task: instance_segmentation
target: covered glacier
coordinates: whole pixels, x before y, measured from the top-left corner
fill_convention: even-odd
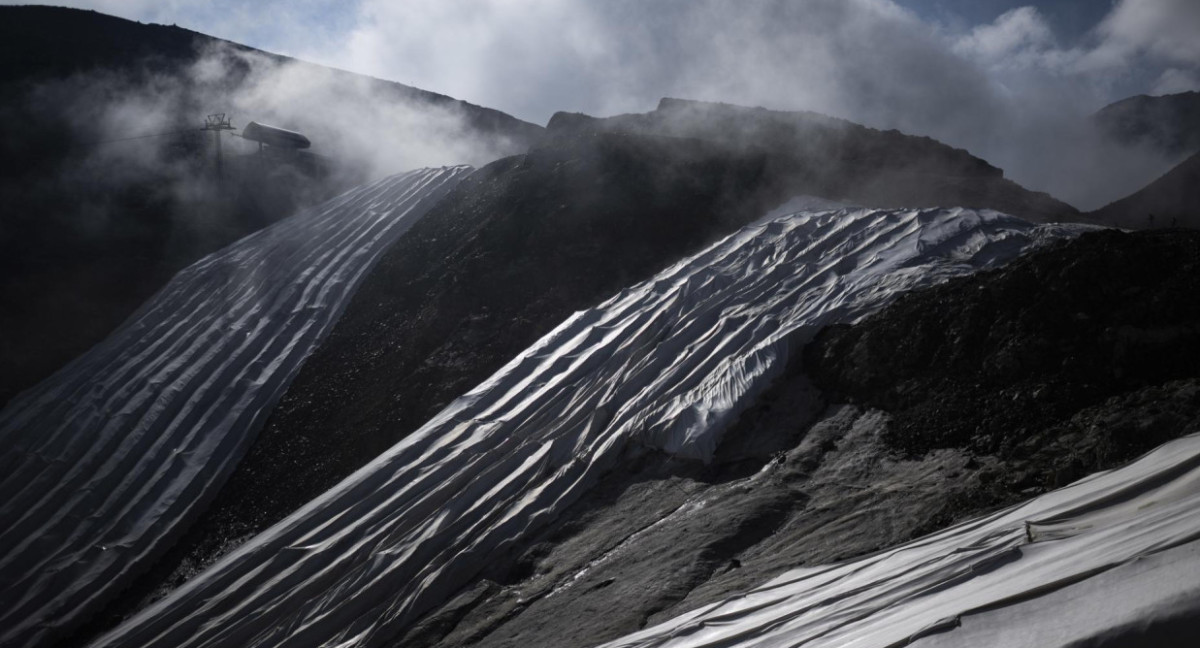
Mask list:
[[[36,646],[95,612],[172,542],[220,489],[306,357],[333,327],[356,287],[384,250],[472,170],[463,166],[408,172],[355,190],[256,233],[182,271],[109,338],[36,387],[18,396],[0,414],[0,444],[4,449],[0,479],[0,516],[8,524],[0,533],[0,645]]]
[[[782,370],[789,357],[823,324],[857,319],[905,291],[1004,262],[1041,243],[1072,235],[1073,228],[1035,225],[994,212],[959,209],[891,210],[846,209],[770,218],[746,228],[591,309],[577,313],[474,390],[459,398],[415,433],[288,518],[264,532],[166,598],[98,640],[100,646],[381,646],[421,615],[471,581],[496,553],[536,531],[581,497],[599,477],[629,453],[646,446],[703,462],[710,458],[724,430]]]
[[[888,551],[840,564],[791,570],[757,588],[608,644],[603,648],[761,648],[779,646],[946,647],[1113,646],[1191,645],[1200,603],[1200,435],[1192,435],[1164,445],[1125,468],[1094,475],[1025,503],[976,519]]]

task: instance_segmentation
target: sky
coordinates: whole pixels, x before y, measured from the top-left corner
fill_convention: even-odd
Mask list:
[[[936,92],[957,99],[985,84],[993,98],[1013,98],[1047,85],[1064,85],[1082,109],[1095,109],[1130,94],[1157,94],[1200,89],[1200,1],[1191,0],[690,0],[88,0],[65,0],[62,4],[96,10],[136,20],[177,25],[266,50],[413,85],[502,110],[540,124],[560,109],[600,114],[648,110],[664,95],[681,95],[787,109],[810,109],[869,122],[874,103],[887,102],[894,114],[920,98],[896,95]]]
[[[652,110],[663,95],[791,110],[813,110],[877,127],[928,135],[983,156],[1032,188],[1051,189],[1070,201],[1066,179],[1085,171],[1058,163],[1062,151],[1084,157],[1071,126],[1108,103],[1135,94],[1163,94],[1200,89],[1200,0],[424,0],[66,0],[66,4],[147,22],[174,24],[262,49],[439,92],[543,124],[560,109],[602,115]],[[1153,178],[1162,165],[1142,164],[1138,173],[1114,172],[1113,180],[1130,185]]]

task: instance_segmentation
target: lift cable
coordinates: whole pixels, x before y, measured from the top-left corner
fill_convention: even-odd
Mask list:
[[[136,136],[98,141],[95,145],[135,140],[166,136],[190,132],[195,132],[201,129],[189,128],[179,130],[157,133]]]

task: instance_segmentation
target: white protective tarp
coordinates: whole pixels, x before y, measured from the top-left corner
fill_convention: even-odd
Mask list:
[[[302,363],[337,320],[359,282],[384,250],[468,173],[469,166],[407,172],[355,190],[264,229],[184,269],[111,336],[47,380],[14,399],[0,414],[0,521],[0,646],[32,646],[94,612],[168,544],[224,483]]]
[[[1010,648],[1112,645],[1129,646],[1194,646],[1200,618],[1200,436],[1195,435],[1167,444],[1121,470],[1100,473],[1020,505],[957,526],[890,551],[842,564],[792,570],[753,590],[610,643],[604,648],[761,648],[781,646],[881,648],[910,645],[921,648],[969,647]]]
[[[99,646],[377,646],[473,579],[493,553],[543,526],[584,493],[634,443],[702,460],[709,458],[726,426],[781,372],[790,354],[823,324],[864,314],[901,292],[1008,260],[1042,241],[1069,235],[1069,228],[1035,225],[991,211],[945,210],[845,210],[784,216],[752,225],[593,309],[579,312],[405,440],[285,520],[256,537],[169,596],[97,641]]]

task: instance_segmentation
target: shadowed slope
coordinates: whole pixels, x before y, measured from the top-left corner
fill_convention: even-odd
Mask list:
[[[1200,153],[1196,153],[1157,180],[1133,194],[1088,214],[1089,218],[1104,224],[1133,229],[1149,229],[1175,227],[1200,228]]]

